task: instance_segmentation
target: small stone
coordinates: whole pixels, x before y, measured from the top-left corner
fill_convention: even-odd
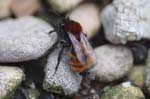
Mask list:
[[[0,18],[2,18],[10,16],[10,8],[9,10],[10,6],[12,0],[0,0]]]
[[[18,17],[30,15],[36,14],[35,13],[40,10],[40,1],[38,0],[12,0],[12,2],[10,8],[13,14]]]
[[[97,58],[97,65],[90,71],[95,73],[97,77],[97,80],[104,82],[108,82],[116,80],[122,77],[127,74],[130,69],[133,65],[133,59],[131,51],[127,48],[123,46],[107,45],[103,45],[103,46],[96,48],[95,51]]]
[[[145,46],[141,43],[142,44],[138,43],[131,43],[129,44],[128,45],[128,46],[131,50],[133,54],[134,59],[134,63],[137,64],[144,64],[148,53],[148,49],[145,47],[147,46]]]
[[[83,33],[84,31],[87,35],[89,39],[90,38],[94,36],[99,29],[100,27],[101,22],[100,18],[100,14],[99,10],[96,5],[90,3],[86,3],[86,4],[81,5],[72,11],[69,17],[70,17],[70,19],[74,20],[80,23],[83,28]]]
[[[145,81],[147,89],[148,89],[150,95],[150,68],[149,66],[146,70],[146,74],[145,72],[146,76]]]
[[[106,90],[105,90],[104,94],[102,94],[100,99],[145,99],[145,97],[142,91],[137,87],[130,85],[127,87],[122,86],[124,85],[118,85],[116,86],[115,86]]]
[[[150,39],[150,34],[149,36],[150,29],[149,24],[150,26],[150,14],[147,12],[150,8],[150,1],[148,0],[113,0],[113,3],[109,5],[103,10],[101,15],[102,21],[104,28],[107,41],[108,40],[113,43],[117,44],[121,43],[124,44],[129,41],[136,41],[142,39]]]
[[[59,12],[62,13],[70,10],[76,6],[81,2],[84,0],[65,0],[65,4],[64,5],[64,0],[48,0],[49,3],[53,9],[54,10]]]
[[[47,23],[37,18],[33,17],[21,17],[23,18],[16,19],[12,19],[1,21],[0,24],[1,29],[0,30],[0,62],[20,62],[24,61],[33,60],[38,58],[44,55],[52,46],[56,41],[57,39],[57,34],[55,33],[49,35],[48,32],[54,29]]]
[[[69,63],[68,57],[69,55],[68,51],[66,48],[62,56],[62,58],[58,67],[58,69],[55,74],[55,69],[58,62],[57,60],[58,56],[59,51],[60,53],[61,47],[62,46],[58,46],[58,48],[53,51],[55,52],[52,52],[48,58],[48,60],[45,70],[45,78],[43,84],[44,89],[46,89],[48,91],[64,95],[66,95],[70,96],[78,92],[82,78],[79,74],[72,71],[71,70],[68,63]]]
[[[16,67],[10,67],[4,66],[0,66],[0,99],[9,99],[10,95],[12,94],[17,87],[22,81],[24,78],[24,74],[22,70]]]
[[[149,92],[150,95],[150,51],[149,49],[147,60],[147,64],[146,71],[145,76],[146,74],[145,80],[146,86]]]
[[[129,73],[128,77],[131,82],[137,86],[142,88],[144,86],[145,82],[145,70],[146,70],[145,66],[136,66],[132,67]]]

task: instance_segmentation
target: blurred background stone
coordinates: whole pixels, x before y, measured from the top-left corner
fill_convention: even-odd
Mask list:
[[[65,0],[65,3],[64,0],[48,0],[48,1],[50,5],[53,9],[54,10],[59,12],[62,13],[70,10],[70,12],[72,8],[76,7],[79,3],[83,1],[84,0]]]
[[[101,22],[100,16],[100,12],[97,6],[91,3],[86,3],[88,4],[84,4],[79,6],[72,11],[70,15],[69,14],[70,19],[74,20],[80,23],[83,28],[83,32],[85,32],[89,38],[93,37],[100,28]]]
[[[12,1],[11,4],[10,9],[15,16],[19,17],[24,16],[33,15],[37,12],[40,11],[41,5],[39,0],[10,0]]]
[[[126,83],[123,83],[120,85],[115,86],[104,91],[104,94],[102,94],[100,99],[145,99],[145,97],[143,93],[139,88],[132,85],[129,84],[131,83],[126,82],[128,83],[124,82]]]
[[[97,64],[91,71],[95,73],[97,77],[98,80],[104,82],[108,82],[116,80],[126,75],[133,65],[133,59],[131,51],[127,48],[123,46],[107,45],[102,45],[104,46],[97,47],[95,50],[95,52],[97,56]]]
[[[135,85],[141,88],[143,88],[145,83],[145,74],[146,66],[142,65],[138,66],[136,66],[132,67],[130,71],[129,70],[129,75],[128,76],[130,81]]]
[[[10,14],[10,9],[11,1],[13,0],[0,0],[0,18],[4,18],[10,16],[11,12]]]

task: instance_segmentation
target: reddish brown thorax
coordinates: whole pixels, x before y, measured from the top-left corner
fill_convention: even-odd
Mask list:
[[[72,33],[75,37],[79,38],[81,31],[82,33],[82,28],[80,24],[81,23],[76,22],[72,20],[69,21],[64,24],[65,31],[66,30],[68,32]]]

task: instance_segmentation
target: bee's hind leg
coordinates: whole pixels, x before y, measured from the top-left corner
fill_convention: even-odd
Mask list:
[[[63,52],[64,52],[64,48],[65,48],[63,45],[58,55],[57,61],[57,65],[56,65],[54,74],[56,74],[57,70],[58,70],[58,67],[61,61]]]

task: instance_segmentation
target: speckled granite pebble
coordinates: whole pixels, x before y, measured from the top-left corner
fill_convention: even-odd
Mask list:
[[[0,30],[0,62],[18,62],[30,60],[36,59],[40,57],[53,45],[57,38],[56,33],[54,33],[50,35],[46,34],[50,31],[54,29],[47,23],[37,18],[27,16],[29,17],[24,17],[17,19],[12,19],[1,21],[0,24],[1,29]]]
[[[0,66],[0,99],[9,99],[9,96],[13,93],[17,86],[21,83],[24,78],[24,74],[22,70],[16,67],[10,67],[4,66]]]
[[[131,82],[127,82],[123,83],[120,85],[115,86],[111,88],[106,89],[102,95],[100,99],[145,99],[145,97],[143,93],[140,89],[140,88],[134,86],[129,83]]]
[[[68,51],[66,50],[63,54],[63,56],[62,61],[61,61],[57,71],[56,74],[54,74],[56,65],[57,64],[57,60],[58,54],[60,49],[59,48],[57,49],[49,56],[47,66],[46,64],[45,73],[46,73],[44,83],[43,82],[44,89],[46,89],[48,91],[64,95],[68,95],[70,96],[76,93],[77,92],[78,92],[82,78],[80,75],[71,71],[69,66],[68,63],[69,62],[67,57],[68,55]]]

